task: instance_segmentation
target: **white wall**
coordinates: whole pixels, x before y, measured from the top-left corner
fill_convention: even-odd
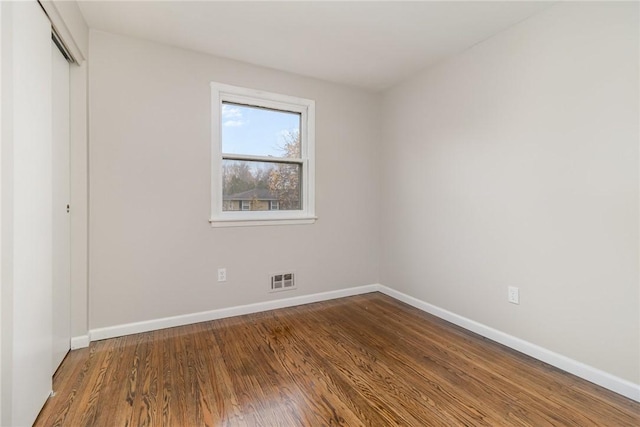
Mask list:
[[[382,221],[381,282],[412,296],[635,383],[640,383],[639,209],[638,3],[568,3],[557,5],[387,92],[384,99],[385,139],[395,143],[383,146],[384,170],[382,199],[388,207]],[[521,305],[507,304],[508,285],[520,287]]]
[[[89,85],[90,101],[90,328],[97,328],[375,283],[378,277],[379,219],[378,142],[379,97],[355,89],[135,39],[94,31],[90,35]],[[254,88],[316,100],[316,201],[318,221],[313,225],[213,228],[207,223],[210,215],[210,81]],[[299,290],[268,294],[270,272],[296,271]],[[228,282],[216,283],[216,268],[227,267]]]

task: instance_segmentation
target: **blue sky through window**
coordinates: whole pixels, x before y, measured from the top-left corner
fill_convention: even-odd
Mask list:
[[[279,157],[283,157],[282,147],[284,143],[284,136],[287,132],[292,133],[299,133],[300,127],[300,114],[266,109],[228,103],[222,103],[222,152],[227,153]]]

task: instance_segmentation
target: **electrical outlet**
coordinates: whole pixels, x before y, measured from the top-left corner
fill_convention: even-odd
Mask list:
[[[508,301],[511,303],[515,304],[519,304],[519,288],[510,286],[508,288]]]
[[[227,280],[226,269],[227,268],[219,268],[218,271],[218,282],[224,282]]]

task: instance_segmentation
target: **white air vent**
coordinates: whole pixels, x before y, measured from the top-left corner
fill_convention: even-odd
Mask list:
[[[278,273],[280,274],[275,274],[271,276],[271,291],[273,292],[287,290],[296,288],[295,281],[295,277],[294,273]]]

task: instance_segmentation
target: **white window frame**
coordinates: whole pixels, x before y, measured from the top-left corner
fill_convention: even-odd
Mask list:
[[[212,125],[211,162],[211,210],[210,223],[214,227],[273,225],[312,224],[317,219],[315,215],[315,101],[307,99],[212,82],[211,87],[211,121]],[[222,166],[223,156],[233,158],[234,154],[222,152],[222,102],[261,107],[276,110],[298,113],[301,115],[300,128],[301,158],[294,161],[302,166],[301,176],[302,210],[232,211],[223,211]],[[272,162],[277,159],[269,157],[241,155],[243,159]]]
[[[277,200],[270,200],[269,203],[269,210],[274,210],[279,210],[279,201]],[[274,206],[276,206],[276,208],[274,209]]]

